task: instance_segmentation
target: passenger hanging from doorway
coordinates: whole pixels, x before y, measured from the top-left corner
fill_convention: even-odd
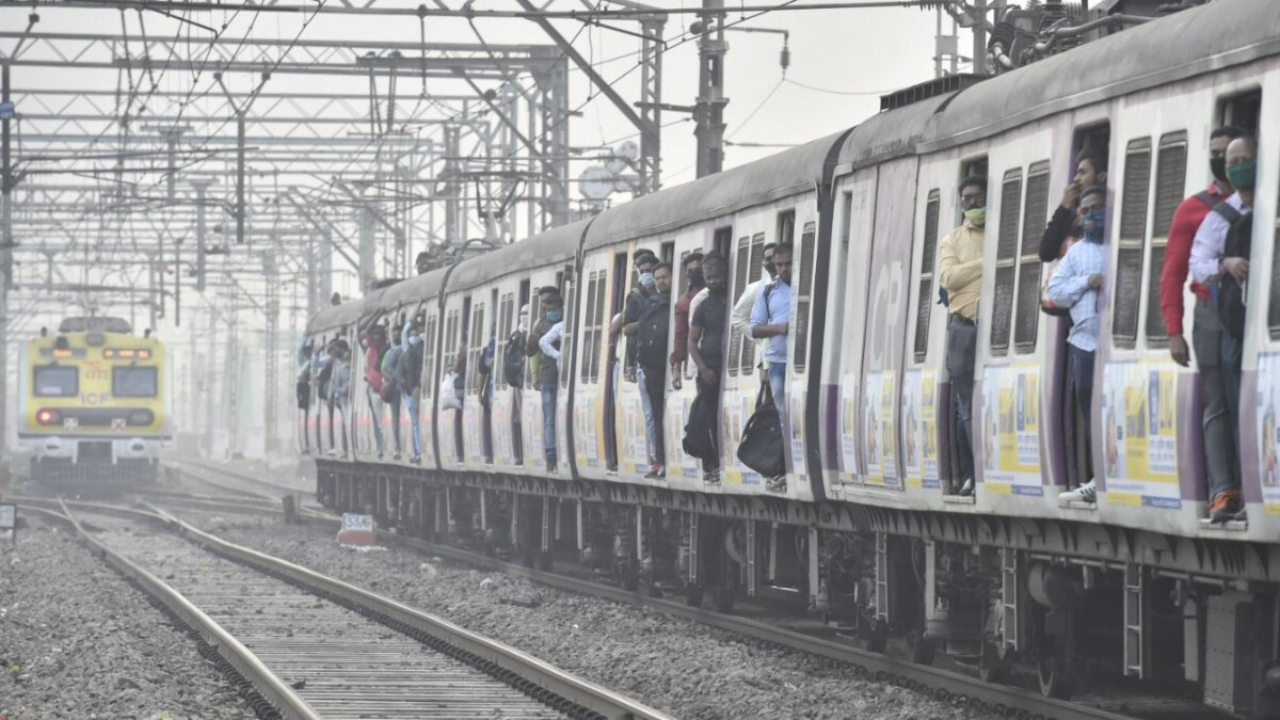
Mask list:
[[[382,427],[383,411],[383,401],[382,397],[384,380],[381,370],[381,361],[387,351],[387,342],[385,326],[374,324],[367,330],[362,339],[365,350],[365,367],[366,393],[370,414],[370,422],[373,428],[377,456],[380,461],[385,454],[385,440]]]
[[[1103,246],[1106,224],[1106,190],[1101,186],[1092,186],[1083,192],[1079,203],[1082,240],[1071,246],[1049,283],[1048,294],[1056,306],[1070,309],[1072,325],[1067,338],[1074,398],[1083,420],[1082,429],[1078,436],[1086,466],[1080,477],[1088,479],[1074,489],[1058,495],[1060,501],[1097,502],[1091,450],[1092,404],[1095,356],[1098,345],[1099,325],[1098,307],[1106,260],[1106,251]]]
[[[753,338],[751,331],[751,316],[761,289],[774,281],[776,274],[774,263],[774,251],[777,243],[766,243],[763,248],[762,265],[763,273],[760,279],[747,285],[733,306],[730,322],[733,330],[739,333],[742,337],[755,342],[755,358],[760,371],[760,379],[763,384],[768,384],[767,365],[764,355],[769,341],[765,338]]]
[[[503,360],[503,380],[511,390],[512,397],[511,410],[511,425],[513,457],[511,461],[517,465],[523,464],[522,405],[522,393],[525,369],[525,349],[529,331],[530,306],[527,302],[520,309],[516,328],[507,340]]]
[[[495,389],[495,381],[494,364],[496,360],[496,324],[491,324],[489,337],[481,354],[479,363],[480,381],[479,399],[483,412],[482,433],[483,453],[486,464],[493,464],[494,460],[492,430],[492,400]]]
[[[404,325],[401,336],[401,352],[397,358],[396,367],[396,379],[402,390],[405,410],[409,414],[411,427],[411,463],[418,465],[421,461],[422,448],[420,422],[420,406],[417,394],[419,390],[425,350],[425,343],[422,335],[424,324],[421,316],[416,316]]]
[[[946,293],[948,313],[946,365],[950,379],[955,410],[956,438],[960,487],[951,486],[950,493],[970,497],[974,492],[974,468],[972,422],[972,408],[976,350],[978,334],[977,323],[983,268],[987,181],[984,176],[969,176],[960,185],[960,204],[965,218],[963,223],[942,239],[938,252],[939,285]]]
[[[750,337],[768,340],[763,354],[767,369],[767,387],[778,412],[779,420],[785,422],[786,412],[787,344],[789,332],[791,305],[791,275],[793,247],[789,242],[774,246],[772,260],[775,273],[773,281],[763,286],[757,296],[750,317]],[[766,489],[771,492],[786,492],[786,476],[782,475],[766,479]]]
[[[1231,141],[1226,151],[1225,170],[1234,193],[1218,205],[1206,216],[1194,238],[1189,262],[1192,278],[1208,287],[1221,329],[1217,347],[1200,345],[1200,338],[1196,337],[1196,353],[1199,364],[1212,363],[1216,350],[1225,402],[1219,413],[1210,418],[1207,411],[1204,420],[1205,447],[1210,454],[1210,520],[1215,523],[1248,519],[1240,492],[1239,425],[1241,371],[1245,308],[1244,302],[1249,272],[1250,241],[1256,173],[1257,142],[1253,137],[1243,136]]]
[[[616,338],[619,333],[627,337],[624,359],[623,374],[628,381],[634,383],[638,381],[636,366],[636,342],[635,337],[640,317],[653,296],[655,289],[655,281],[652,273],[659,261],[655,254],[648,250],[636,250],[634,264],[638,277],[638,283],[626,297],[621,320],[615,319],[610,328],[610,339]]]
[[[402,391],[396,370],[398,360],[403,351],[401,334],[393,331],[388,341],[390,345],[383,354],[379,368],[382,375],[382,385],[381,398],[390,409],[391,419],[389,429],[394,441],[395,451],[391,459],[398,461],[402,458],[402,447],[400,426],[401,420]]]
[[[664,420],[666,379],[668,365],[671,309],[672,267],[667,263],[659,263],[653,270],[654,290],[638,322],[636,358],[641,395],[648,403],[642,403],[645,415],[647,437],[652,451],[649,470],[644,476],[649,479],[661,479],[666,477]]]
[[[1039,255],[1042,262],[1054,262],[1064,257],[1071,244],[1082,237],[1078,215],[1078,209],[1084,189],[1096,186],[1106,187],[1107,177],[1107,162],[1105,154],[1092,149],[1086,149],[1078,156],[1076,173],[1073,182],[1066,187],[1061,204],[1055,211],[1044,232],[1039,249]]]
[[[329,386],[331,381],[333,364],[329,344],[325,343],[323,336],[311,359],[311,370],[313,374],[313,385],[316,389],[316,397],[319,404],[317,408],[316,437],[316,452],[321,455],[325,454],[322,429],[324,425],[322,415],[327,413],[329,433],[329,448],[334,447],[334,433],[333,424],[334,410]]]
[[[557,468],[556,419],[559,371],[558,364],[561,353],[561,342],[563,334],[563,302],[559,294],[543,296],[542,305],[544,316],[533,329],[527,341],[526,354],[530,357],[536,357],[538,380],[541,389],[542,405],[544,450],[547,472],[555,472]]]
[[[1214,179],[1207,190],[1184,199],[1176,210],[1169,232],[1160,284],[1160,300],[1172,359],[1184,368],[1190,365],[1191,350],[1184,336],[1184,288],[1188,275],[1193,242],[1198,229],[1214,207],[1235,192],[1226,173],[1226,151],[1231,141],[1246,134],[1242,129],[1224,125],[1210,133],[1209,166]],[[1203,442],[1209,487],[1236,487],[1229,482],[1234,473],[1234,454],[1230,448],[1225,420],[1227,398],[1221,370],[1220,355],[1222,324],[1214,307],[1209,288],[1194,279],[1190,285],[1196,299],[1192,332],[1201,393]]]
[[[349,452],[348,439],[350,411],[351,372],[350,365],[351,349],[346,341],[339,339],[334,344],[332,352],[332,361],[333,367],[329,385],[330,392],[333,404],[341,418],[342,422],[341,434],[342,438],[342,459],[346,458]],[[336,446],[331,448],[330,455],[338,455]]]
[[[310,455],[309,412],[311,404],[312,386],[311,381],[312,377],[311,364],[312,347],[310,342],[304,338],[300,344],[296,353],[296,358],[298,365],[298,370],[296,378],[295,391],[300,421],[300,432],[303,446],[301,450],[303,455]]]
[[[723,357],[724,333],[728,317],[727,290],[727,263],[720,255],[710,254],[703,259],[702,266],[705,277],[706,296],[691,316],[688,339],[690,356],[696,369],[697,407],[691,411],[685,439],[686,452],[693,448],[699,449],[704,483],[719,484],[721,480],[718,427],[721,374],[724,366]]]
[[[682,260],[682,266],[687,282],[687,289],[675,303],[675,326],[673,344],[670,360],[671,372],[671,387],[676,390],[681,389],[688,356],[689,331],[693,300],[705,287],[703,272],[703,255],[699,252],[692,252]]]

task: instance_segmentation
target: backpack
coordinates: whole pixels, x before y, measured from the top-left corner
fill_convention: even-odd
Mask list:
[[[526,345],[525,333],[516,330],[510,337],[507,342],[506,352],[504,356],[503,373],[503,378],[507,385],[513,388],[518,388],[522,386],[523,374],[523,361]]]
[[[319,393],[320,397],[325,398],[329,398],[329,386],[332,375],[333,367],[336,361],[335,359],[331,358],[325,364],[318,375]]]
[[[384,377],[384,382],[388,379],[394,379],[399,358],[403,352],[403,348],[399,344],[388,349],[383,356],[380,365],[380,370]]]
[[[424,342],[420,342],[415,344],[411,343],[408,351],[402,351],[397,359],[396,374],[397,380],[406,394],[416,391],[419,385],[420,373],[422,367]]]
[[[311,388],[309,379],[305,375],[297,378],[295,390],[296,394],[297,408],[304,410],[308,409],[310,404]]]
[[[688,421],[685,426],[682,447],[685,455],[701,459],[708,459],[717,453],[715,433],[715,399],[700,393],[695,398],[690,408]]]
[[[668,334],[670,318],[669,303],[655,302],[645,308],[640,320],[637,334],[638,342],[636,354],[637,363],[642,367],[648,369],[665,369],[667,358]]]
[[[1246,296],[1247,289],[1228,274],[1224,274],[1218,281],[1217,296],[1217,309],[1225,331],[1233,337],[1242,338],[1245,332]],[[1231,223],[1224,245],[1223,257],[1237,257],[1249,259],[1251,255],[1251,241],[1253,221],[1253,213],[1241,213],[1224,202],[1216,206],[1213,211]]]

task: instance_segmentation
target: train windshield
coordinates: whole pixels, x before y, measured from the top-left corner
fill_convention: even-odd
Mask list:
[[[35,368],[34,381],[34,395],[41,397],[72,397],[78,395],[78,368],[63,366],[44,366]]]
[[[153,367],[114,367],[112,373],[112,394],[117,397],[155,397],[157,393],[157,369]]]

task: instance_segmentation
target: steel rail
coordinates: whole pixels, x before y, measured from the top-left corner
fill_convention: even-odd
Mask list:
[[[119,572],[135,581],[145,592],[160,602],[196,632],[268,702],[285,718],[301,720],[322,720],[321,716],[286,683],[269,670],[261,660],[221,626],[183,596],[164,582],[97,540],[89,533],[70,509],[65,501],[60,501],[62,513],[44,508],[26,506],[24,510],[35,510],[55,519],[59,516],[73,527],[79,538],[89,546],[91,551]],[[140,511],[126,511],[134,517],[146,517],[163,523],[163,517]],[[104,506],[94,511],[119,513]]]

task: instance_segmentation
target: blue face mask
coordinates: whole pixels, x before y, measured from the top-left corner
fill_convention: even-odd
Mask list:
[[[649,272],[650,273],[641,273],[638,278],[641,285],[652,290],[656,282],[655,278],[653,273]]]
[[[1084,212],[1081,217],[1081,227],[1084,233],[1084,240],[1100,245],[1103,241],[1105,229],[1106,211],[1104,207],[1097,207]]]
[[[563,312],[559,310],[553,310],[547,312],[547,319],[552,322],[560,322],[563,316]]]

